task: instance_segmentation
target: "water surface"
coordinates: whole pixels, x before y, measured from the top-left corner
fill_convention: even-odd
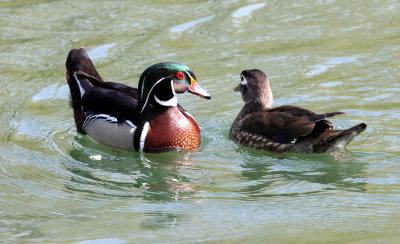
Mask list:
[[[0,2],[0,186],[0,240],[6,243],[88,243],[199,242],[344,243],[399,242],[400,207],[399,203],[400,169],[399,95],[400,87],[400,3],[396,1],[234,1],[181,1],[177,3],[162,0],[142,1],[80,1],[8,0]],[[64,62],[69,49],[84,46],[104,79],[136,86],[140,75],[149,65],[163,61],[185,62],[194,70],[201,86],[213,96],[209,102],[187,93],[179,97],[179,103],[195,117],[202,130],[202,145],[197,153],[172,152],[152,155],[121,151],[101,145],[76,132],[64,77]],[[269,76],[275,99],[275,105],[291,104],[305,107],[317,112],[342,111],[347,113],[332,119],[337,128],[346,128],[361,122],[368,123],[368,129],[354,140],[342,154],[307,155],[292,153],[279,154],[260,151],[240,146],[228,139],[229,127],[242,106],[240,95],[231,90],[239,81],[240,71],[250,68],[262,69]]]

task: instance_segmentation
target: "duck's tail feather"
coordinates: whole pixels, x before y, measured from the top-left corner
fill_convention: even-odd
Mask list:
[[[316,153],[321,153],[333,151],[342,149],[349,143],[353,140],[353,138],[365,130],[367,126],[368,125],[364,123],[360,123],[360,124],[344,130],[334,130],[328,129],[323,133],[322,133],[320,137],[322,140],[314,146],[313,151]]]
[[[66,62],[66,66],[67,72],[71,73],[72,74],[77,71],[81,71],[100,80],[102,80],[101,76],[98,73],[96,69],[84,48],[81,48],[77,49],[71,49],[69,53]]]
[[[71,106],[74,111],[74,116],[78,132],[83,133],[82,125],[85,118],[84,113],[82,109],[81,99],[83,95],[85,90],[89,86],[93,86],[89,80],[94,80],[100,83],[104,82],[103,81],[89,57],[87,53],[84,48],[70,50],[66,62],[66,66],[65,77],[67,82],[70,89],[71,97]]]
[[[315,123],[317,123],[316,129],[315,130],[320,132],[321,133],[326,129],[332,129],[333,127],[333,126],[332,122],[326,119],[327,118],[332,117],[337,115],[346,114],[343,112],[338,111],[336,112],[332,112],[321,114],[316,114],[311,116],[310,119],[312,121]]]

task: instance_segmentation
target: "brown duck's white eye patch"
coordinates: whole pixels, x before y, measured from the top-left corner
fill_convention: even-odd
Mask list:
[[[241,80],[241,83],[239,84],[243,85],[247,85],[248,82],[247,82],[246,78],[242,75],[240,76]]]

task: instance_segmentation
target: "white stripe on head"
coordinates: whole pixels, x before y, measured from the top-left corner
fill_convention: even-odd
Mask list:
[[[85,91],[82,87],[80,83],[80,81],[77,77],[76,73],[74,73],[73,76],[75,79],[75,80],[79,87],[81,98],[81,100],[83,96],[85,92]]]
[[[190,74],[190,73],[184,70],[184,71],[188,76],[190,78],[194,80],[195,80]]]
[[[146,136],[147,136],[149,128],[149,123],[147,122],[143,125],[143,129],[140,137],[140,147],[139,151],[141,151],[142,152],[144,148]]]
[[[142,113],[147,104],[149,97],[149,96],[156,85],[166,78],[168,77],[164,77],[162,78],[155,83],[151,88],[146,98],[146,100],[142,109],[140,112],[141,113]],[[142,84],[142,88],[141,99],[143,96],[143,88],[144,84]]]

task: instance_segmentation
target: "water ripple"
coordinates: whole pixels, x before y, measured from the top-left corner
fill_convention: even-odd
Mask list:
[[[213,16],[210,16],[206,17],[198,19],[188,22],[172,27],[169,31],[174,33],[187,31],[189,29],[201,23],[203,23],[211,20],[215,17]]]
[[[33,102],[37,102],[41,100],[56,99],[63,99],[65,100],[69,98],[69,88],[67,84],[64,84],[60,86],[58,83],[55,83],[44,88],[32,98]]]
[[[334,57],[330,58],[326,58],[325,60],[325,64],[319,64],[311,66],[314,69],[308,72],[304,74],[307,76],[313,76],[318,75],[340,64],[353,63],[355,63],[358,59],[360,57]]]
[[[233,23],[235,24],[239,24],[242,22],[246,21],[251,17],[251,13],[254,11],[263,7],[267,4],[264,3],[260,3],[256,4],[253,4],[246,6],[240,8],[232,13]]]
[[[108,43],[110,44],[105,44],[94,48],[89,51],[88,52],[89,57],[93,60],[104,58],[108,55],[108,50],[116,45],[116,43]]]
[[[28,1],[0,1],[0,55],[0,123],[0,240],[10,243],[91,243],[224,242],[228,243],[269,241],[273,243],[299,242],[378,242],[384,240],[398,244],[399,185],[400,133],[398,129],[399,80],[398,7],[393,1],[372,1],[361,5],[353,1],[250,1],[134,1],[73,1],[32,0]],[[189,63],[201,83],[212,93],[212,100],[205,102],[189,94],[179,96],[179,103],[193,115],[201,128],[202,140],[200,150],[194,153],[177,152],[154,154],[127,152],[102,145],[76,131],[72,110],[68,104],[68,88],[64,79],[65,61],[68,49],[86,46],[101,75],[135,86],[142,71],[151,64],[166,60]],[[340,158],[329,154],[310,155],[266,152],[242,146],[229,139],[230,125],[244,104],[239,94],[231,91],[240,82],[239,75],[242,69],[260,68],[269,74],[277,105],[290,104],[302,106],[318,112],[343,110],[348,114],[333,118],[335,126],[346,128],[359,122],[368,122],[368,129],[355,138]]]

